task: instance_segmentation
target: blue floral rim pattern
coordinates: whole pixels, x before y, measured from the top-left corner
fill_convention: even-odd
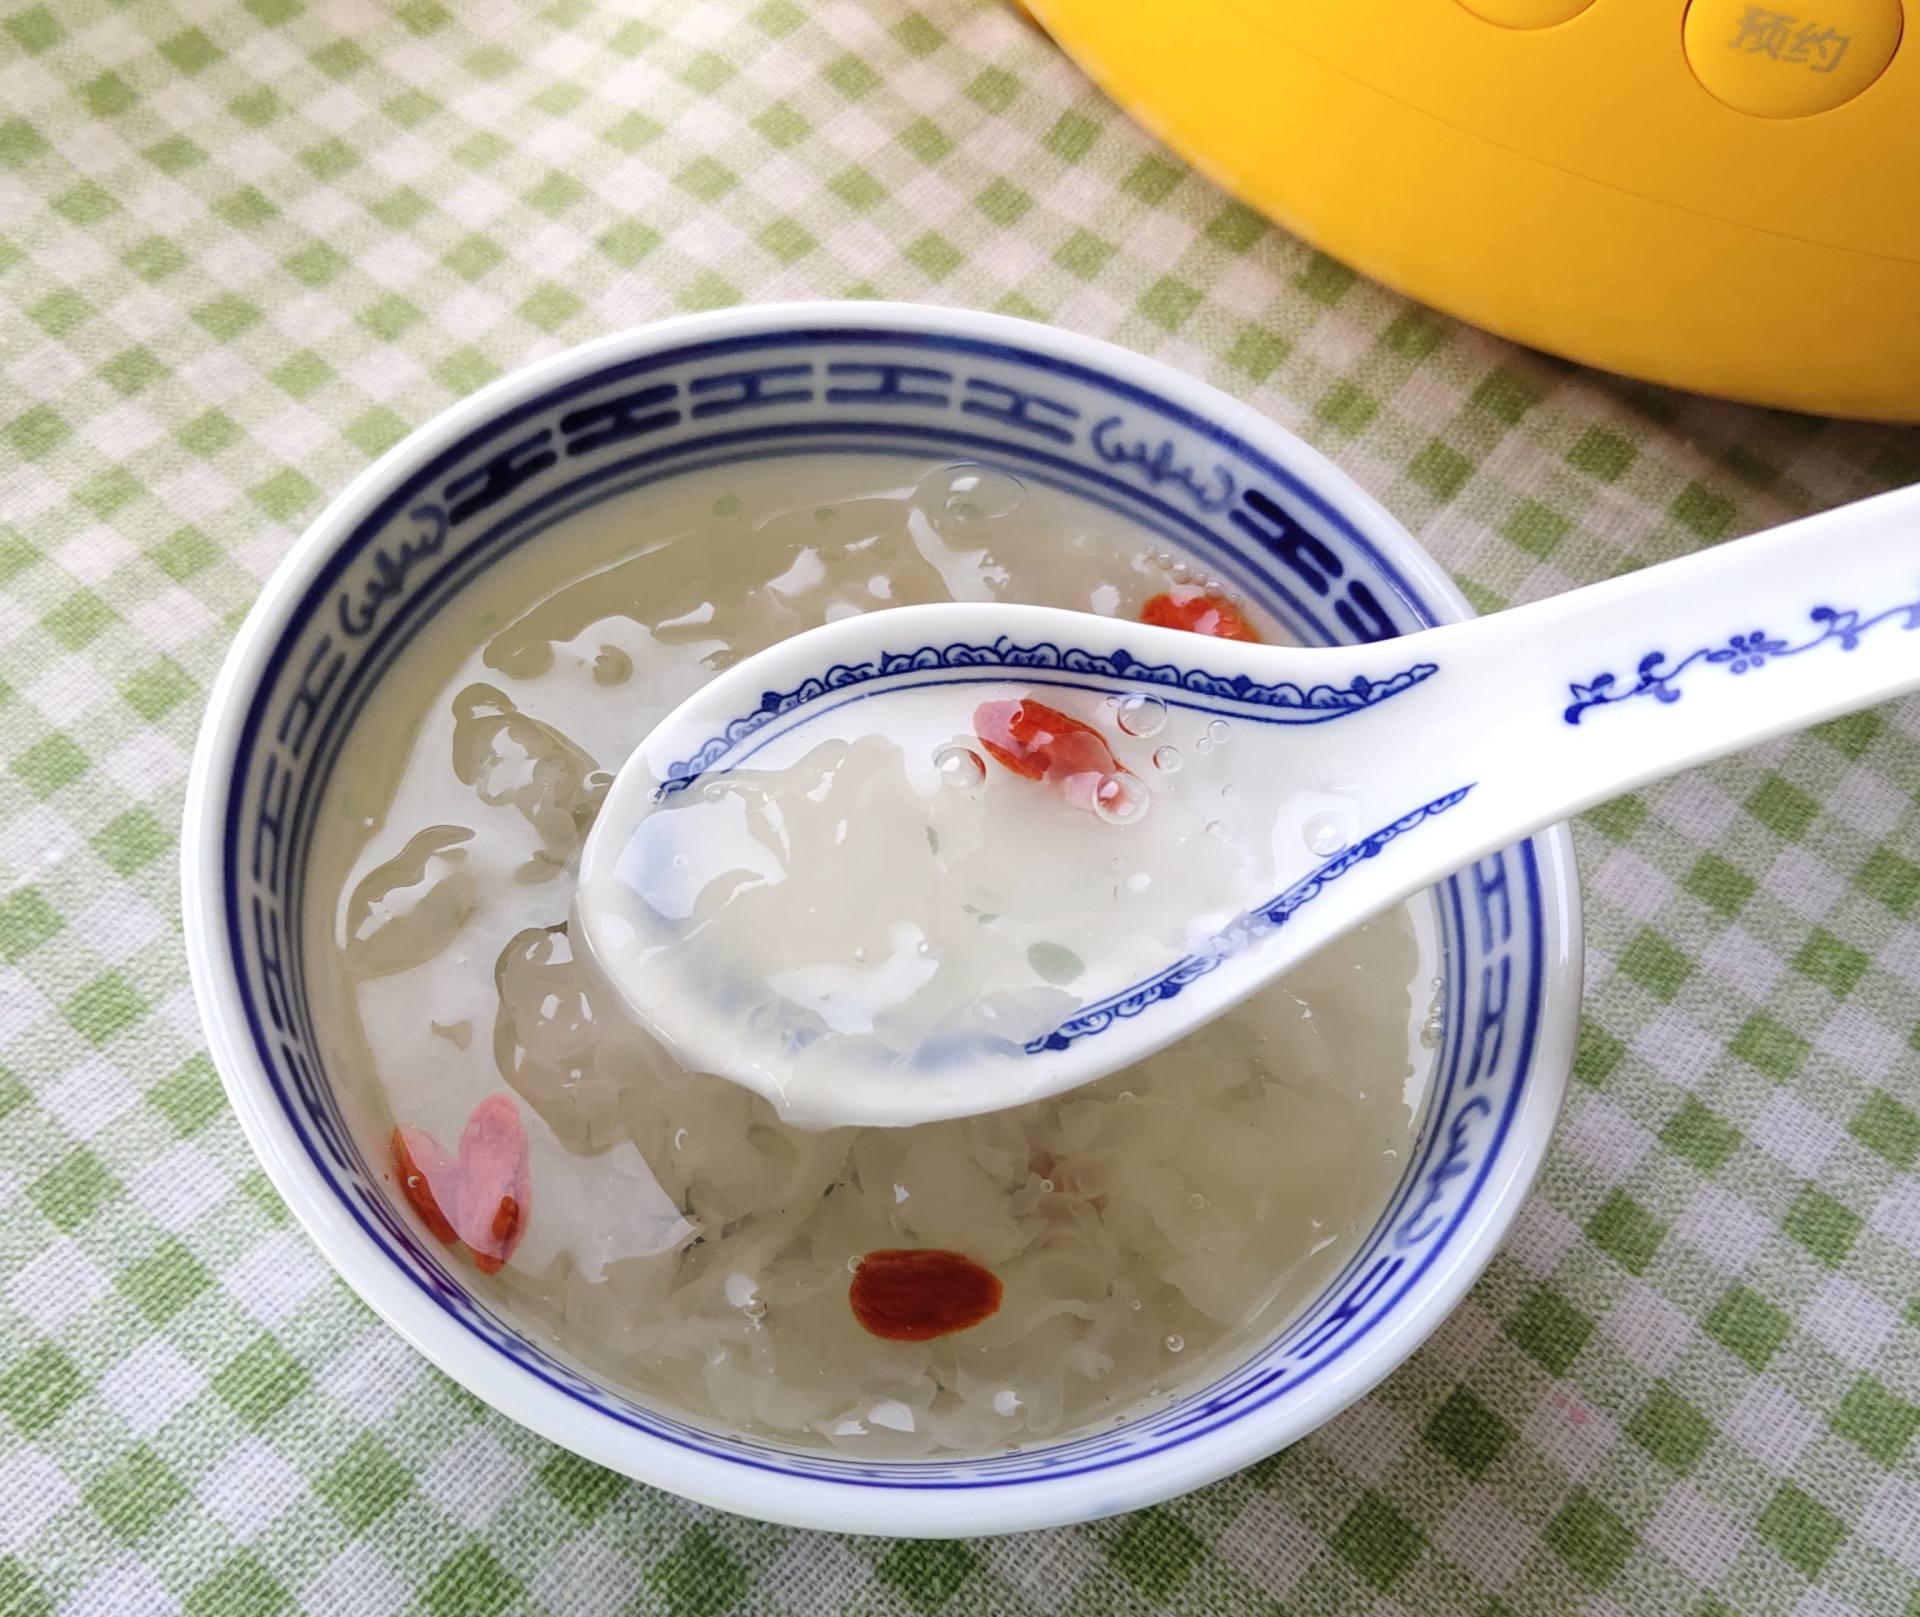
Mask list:
[[[934,671],[1052,671],[1243,704],[1268,723],[1317,724],[1374,705],[1410,688],[1438,671],[1433,663],[1418,663],[1381,681],[1359,676],[1347,686],[1259,683],[1243,675],[1221,676],[1199,668],[1145,663],[1121,649],[1107,655],[1048,643],[1018,644],[1003,636],[988,644],[955,643],[887,653],[864,663],[841,664],[789,691],[767,692],[754,710],[731,720],[687,758],[669,763],[655,793],[662,798],[685,789],[772,723],[836,693],[887,680]]]
[[[616,363],[514,406],[421,466],[362,520],[319,572],[266,657],[234,750],[221,870],[227,934],[255,1052],[301,1153],[357,1231],[453,1329],[483,1344],[510,1367],[631,1433],[712,1459],[796,1478],[893,1490],[1004,1487],[1142,1462],[1256,1412],[1326,1372],[1382,1328],[1454,1240],[1494,1171],[1524,1092],[1542,1014],[1548,917],[1532,843],[1493,854],[1435,891],[1446,970],[1446,1033],[1433,1074],[1430,1125],[1381,1221],[1315,1303],[1279,1336],[1209,1384],[1116,1429],[994,1457],[899,1464],[860,1461],[715,1434],[610,1390],[520,1332],[412,1226],[353,1137],[326,1078],[314,1030],[300,939],[310,832],[346,730],[418,630],[480,571],[571,513],[666,477],[747,457],[848,451],[986,460],[1122,511],[1148,531],[1191,550],[1307,642],[1387,638],[1435,618],[1415,587],[1316,490],[1233,434],[1121,379],[1019,345],[846,326],[698,342]]]

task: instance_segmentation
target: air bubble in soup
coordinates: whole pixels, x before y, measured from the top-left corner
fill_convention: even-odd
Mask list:
[[[1377,1219],[1408,1156],[1424,1089],[1432,952],[1415,911],[1383,916],[1181,1044],[1105,1081],[1006,1113],[904,1129],[800,1131],[740,1086],[681,1070],[616,1008],[574,947],[568,922],[580,844],[612,774],[651,725],[718,669],[788,634],[848,613],[925,600],[1025,601],[1277,639],[1275,626],[1192,583],[1221,569],[1108,511],[994,468],[823,455],[687,475],[572,516],[495,564],[433,616],[375,688],[332,773],[310,863],[304,961],[328,1070],[364,1153],[396,1170],[395,1134],[409,1143],[415,1186],[395,1171],[395,1196],[463,1278],[529,1333],[658,1408],[710,1425],[878,1458],[997,1451],[1098,1427],[1209,1378],[1287,1322],[1341,1266]],[[1180,713],[1130,707],[1142,775],[1171,776],[1226,829],[1248,805],[1218,797],[1234,752]],[[1071,994],[1082,951],[1039,937],[1020,959],[1044,987]],[[941,767],[961,800],[980,785],[965,758]],[[964,722],[946,742],[999,770]],[[865,1260],[904,1252],[948,1257],[883,1260],[854,1304]],[[946,1272],[972,1290],[949,1294],[919,1281]],[[1087,716],[1115,737],[1117,710]]]

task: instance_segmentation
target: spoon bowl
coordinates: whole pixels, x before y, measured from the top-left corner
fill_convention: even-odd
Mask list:
[[[806,1124],[905,1124],[998,1109],[1062,1091],[1143,1057],[1250,993],[1284,964],[1247,947],[1400,833],[1393,824],[1368,827],[1339,848],[1315,850],[1314,821],[1353,824],[1365,808],[1338,782],[1343,765],[1314,736],[1411,690],[1435,671],[1388,645],[1346,653],[1238,645],[1181,632],[1042,607],[964,604],[907,607],[842,620],[792,638],[727,670],[669,715],[622,766],[583,851],[576,917],[599,970],[685,1065],[731,1078],[763,1094],[791,1121]],[[1100,724],[1112,742],[1125,745],[1112,719],[1122,701],[1152,700],[1168,724],[1127,755],[1142,776],[1153,772],[1141,755],[1166,751],[1163,736],[1227,726],[1244,754],[1257,742],[1261,759],[1289,756],[1296,790],[1269,763],[1278,850],[1257,903],[1233,902],[1185,948],[1096,960],[1056,1012],[1010,1036],[947,1050],[910,1068],[839,1061],[823,1083],[794,1083],[794,1061],[806,1042],[788,1023],[754,1026],[740,986],[705,970],[648,979],[646,965],[672,956],[636,919],[636,892],[649,884],[636,834],[731,776],[788,767],[826,740],[851,740],[878,730],[936,738],[965,730],[980,705],[1035,698]],[[1038,788],[987,762],[988,789],[1039,797]],[[1084,839],[1105,829],[1066,805],[1044,804]],[[846,853],[856,862],[863,852],[857,832]]]

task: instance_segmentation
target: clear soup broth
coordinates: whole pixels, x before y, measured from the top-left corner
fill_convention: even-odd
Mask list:
[[[1013,1111],[904,1129],[798,1130],[737,1085],[679,1069],[578,960],[568,929],[580,847],[613,772],[654,723],[719,668],[794,632],[846,614],[924,601],[1019,601],[1136,617],[1154,596],[1234,600],[1193,561],[1104,508],[982,467],[836,455],[786,458],[687,475],[572,517],[492,567],[426,624],[373,694],[333,770],[310,861],[305,948],[329,1070],[362,1140],[480,1289],[530,1334],[657,1407],[704,1424],[876,1458],[996,1451],[1095,1427],[1178,1393],[1281,1327],[1332,1277],[1378,1217],[1410,1153],[1427,1082],[1420,1032],[1436,992],[1426,901],[1381,917],[1193,1037],[1100,1083]],[[1255,632],[1281,636],[1242,603]]]

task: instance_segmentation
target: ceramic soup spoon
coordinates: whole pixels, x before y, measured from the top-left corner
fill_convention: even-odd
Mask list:
[[[1360,922],[1522,836],[1653,778],[1920,687],[1920,490],[1907,488],[1534,604],[1377,643],[1313,648],[1246,643],[1068,611],[987,604],[912,605],[844,619],[800,634],[724,671],[661,722],[620,770],[586,846],[576,913],[596,965],[685,1066],[748,1084],[799,1124],[907,1124],[1013,1106],[1117,1071],[1195,1029]]]

